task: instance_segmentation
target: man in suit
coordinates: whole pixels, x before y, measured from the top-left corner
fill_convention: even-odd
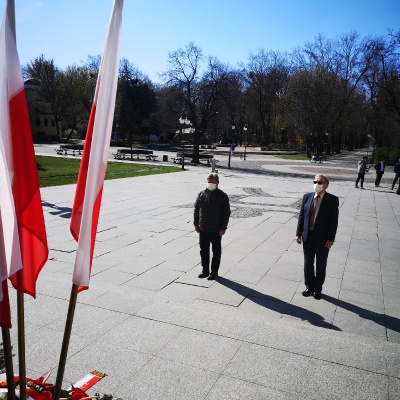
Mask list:
[[[395,164],[394,168],[395,176],[395,177],[392,183],[392,187],[391,189],[393,190],[395,185],[397,181],[400,177],[400,160],[399,158],[399,162]]]
[[[338,197],[326,192],[329,185],[329,179],[323,175],[316,175],[314,179],[314,191],[304,194],[299,216],[296,233],[296,243],[303,244],[304,262],[304,277],[306,288],[301,294],[306,297],[312,296],[319,301],[320,297],[326,274],[326,268],[329,251],[334,243],[338,224],[339,206],[339,201]],[[314,258],[316,261],[316,267],[314,272]]]
[[[385,167],[385,161],[386,160],[382,159],[373,167],[376,169],[376,174],[375,187],[377,187],[380,185],[381,179],[384,173]]]

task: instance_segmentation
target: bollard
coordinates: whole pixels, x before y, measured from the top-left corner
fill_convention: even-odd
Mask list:
[[[215,172],[216,162],[214,158],[212,158],[211,161],[211,172]]]

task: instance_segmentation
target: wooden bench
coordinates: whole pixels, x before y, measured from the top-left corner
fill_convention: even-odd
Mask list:
[[[54,150],[60,155],[68,155],[68,151],[72,151],[72,155],[75,156],[75,153],[77,153],[81,156],[84,146],[83,144],[61,144],[59,148]]]
[[[139,156],[144,156],[147,162],[148,161],[154,161],[158,156],[154,155],[152,150],[140,149],[119,149],[118,148],[117,153],[113,153],[115,159],[132,159],[132,156],[135,155],[137,160],[138,158],[139,160]]]
[[[195,164],[197,163],[194,160],[194,154],[192,153],[177,153],[176,157],[172,158],[173,162],[178,164],[182,164],[183,160],[183,155],[185,159],[189,159],[192,160],[188,162]],[[215,157],[211,154],[204,154],[200,153],[198,159],[201,160],[205,160],[207,161],[207,165],[210,166],[211,160]],[[214,161],[218,162],[218,159]]]

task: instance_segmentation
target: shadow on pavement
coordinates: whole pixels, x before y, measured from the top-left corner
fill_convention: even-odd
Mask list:
[[[369,320],[386,328],[400,333],[400,319],[383,314],[378,313],[362,308],[358,306],[330,296],[323,293],[322,299],[327,301],[339,307],[359,315],[361,318]]]
[[[42,206],[45,207],[47,207],[53,209],[53,210],[48,212],[52,215],[57,215],[63,218],[68,218],[68,220],[71,216],[72,210],[72,208],[68,207],[59,207],[54,204],[46,202],[42,202]]]
[[[334,325],[326,321],[321,315],[303,308],[283,301],[272,296],[266,295],[253,289],[241,284],[220,276],[216,282],[236,292],[240,295],[255,303],[278,313],[283,314],[303,320],[307,321],[312,325],[329,329],[340,331],[340,329]]]

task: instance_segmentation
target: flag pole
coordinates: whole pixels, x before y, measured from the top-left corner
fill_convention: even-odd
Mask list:
[[[19,376],[20,398],[22,400],[26,400],[26,378],[25,341],[24,318],[24,294],[18,290],[17,293],[17,302],[18,324],[18,348],[19,370]],[[15,43],[16,43],[16,33],[15,10],[15,4],[14,0],[7,0],[7,8],[8,18],[11,30],[13,34]]]
[[[7,396],[10,400],[16,400],[15,391],[15,387],[13,367],[12,358],[11,344],[9,328],[2,328],[3,347],[4,351],[5,363],[6,368],[7,386],[8,391]]]
[[[18,326],[18,347],[19,369],[19,376],[20,398],[22,400],[26,400],[26,369],[25,346],[25,340],[24,317],[24,293],[18,290],[17,293],[17,304]]]
[[[66,323],[64,333],[63,341],[61,350],[59,363],[56,381],[54,393],[54,400],[59,400],[65,367],[68,350],[72,327],[77,298],[78,290],[78,285],[72,284],[71,292]]]
[[[11,30],[13,32],[15,43],[16,41],[16,33],[15,14],[15,9],[14,0],[7,0],[7,12],[10,26]]]

